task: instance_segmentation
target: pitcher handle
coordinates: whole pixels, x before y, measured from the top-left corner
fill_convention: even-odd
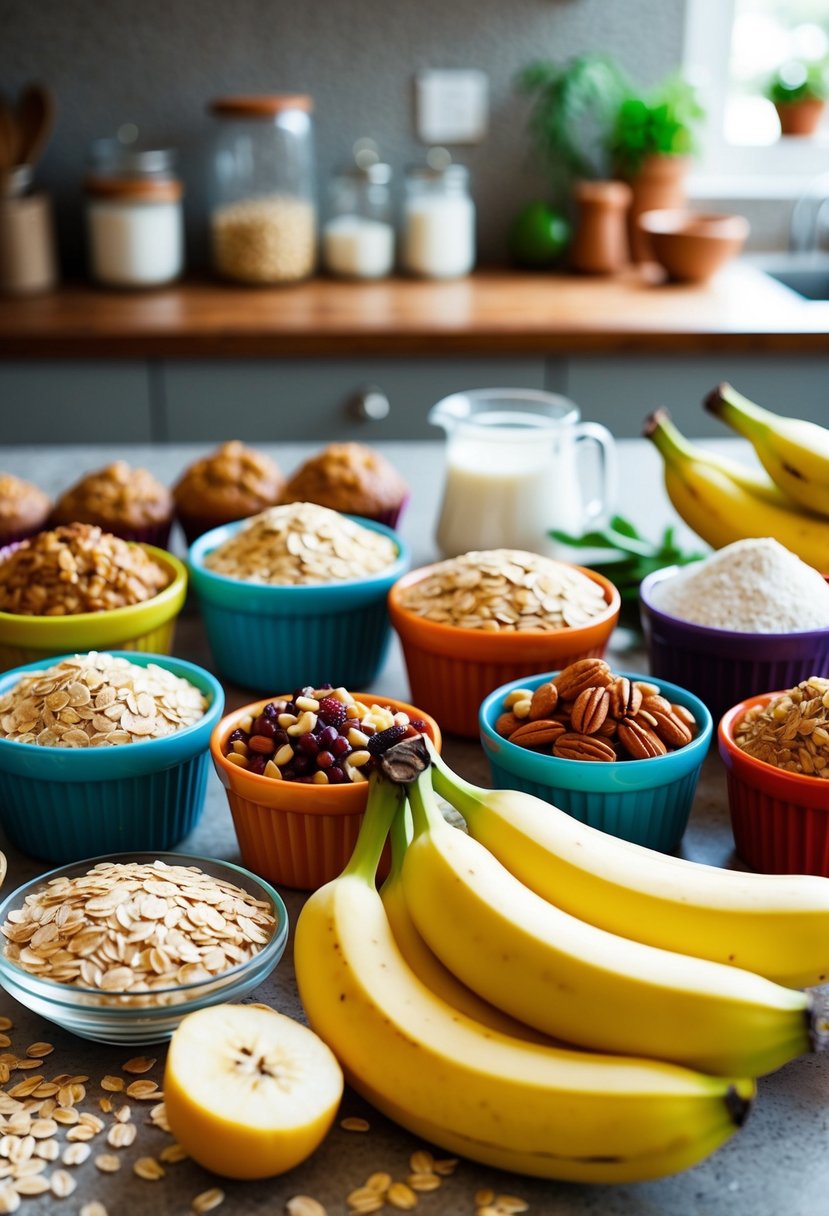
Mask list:
[[[576,427],[576,443],[589,442],[596,444],[598,448],[601,485],[601,493],[585,504],[584,513],[585,524],[589,525],[603,517],[608,517],[615,505],[618,481],[616,443],[610,431],[601,424],[587,421],[578,423]]]

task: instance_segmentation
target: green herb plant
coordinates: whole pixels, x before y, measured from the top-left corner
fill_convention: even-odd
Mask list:
[[[806,100],[825,100],[829,94],[829,67],[825,60],[813,61],[789,60],[779,66],[766,84],[765,94],[774,104],[784,104]]]
[[[623,99],[618,109],[609,140],[610,153],[617,172],[626,178],[634,177],[639,171],[645,158],[652,155],[683,156],[692,155],[696,150],[696,129],[704,117],[705,112],[699,101],[694,87],[680,75],[674,74],[664,80],[649,94],[641,95],[631,92]]]

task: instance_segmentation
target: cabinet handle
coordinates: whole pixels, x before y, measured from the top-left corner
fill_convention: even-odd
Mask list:
[[[380,422],[389,416],[391,407],[387,394],[377,386],[368,385],[355,392],[347,403],[347,411],[352,417],[362,421]]]

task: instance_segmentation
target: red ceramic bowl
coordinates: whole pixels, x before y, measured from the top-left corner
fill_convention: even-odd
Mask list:
[[[781,693],[773,692],[750,698],[729,709],[721,719],[718,731],[719,750],[727,770],[728,800],[736,848],[739,855],[757,870],[768,873],[799,873],[829,876],[829,780],[797,774],[756,759],[738,748],[733,738],[736,726],[748,710],[757,705],[763,705]]]

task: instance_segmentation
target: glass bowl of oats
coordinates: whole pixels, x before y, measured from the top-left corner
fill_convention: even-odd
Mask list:
[[[183,563],[168,552],[149,545],[129,543],[89,524],[74,524],[39,533],[32,538],[0,550],[0,671],[52,656],[95,649],[124,649],[166,654],[171,649],[175,622],[186,597],[187,572]]]
[[[727,771],[728,803],[737,854],[760,872],[814,874],[829,877],[829,678],[814,675],[785,690],[757,695],[732,706],[721,718],[718,730],[719,751]]]
[[[233,863],[173,853],[139,852],[90,858],[49,872],[12,891],[0,904],[0,985],[13,997],[43,1017],[85,1038],[102,1042],[128,1044],[161,1042],[168,1039],[185,1015],[210,1005],[239,1000],[265,981],[281,959],[288,939],[288,913],[278,893],[266,882]],[[144,1082],[145,1091],[131,1096],[152,1102],[156,1083]]]
[[[196,826],[203,809],[209,769],[209,738],[224,709],[224,691],[213,675],[194,664],[166,656],[126,651],[98,652],[45,659],[0,675],[0,822],[11,841],[26,854],[54,863],[64,863],[105,852],[172,848]]]
[[[255,516],[211,530],[198,539],[189,550],[190,570],[213,656],[220,672],[233,683],[264,692],[330,681],[353,688],[370,686],[382,666],[391,637],[387,603],[388,590],[408,567],[410,554],[395,531],[375,521],[348,516],[314,504],[300,502],[273,507]]]
[[[479,705],[493,689],[511,680],[565,666],[576,659],[603,656],[619,615],[620,594],[612,583],[596,572],[520,550],[498,549],[469,553],[412,571],[397,581],[389,593],[389,613],[402,645],[413,701],[438,718],[444,732],[477,738]]]

